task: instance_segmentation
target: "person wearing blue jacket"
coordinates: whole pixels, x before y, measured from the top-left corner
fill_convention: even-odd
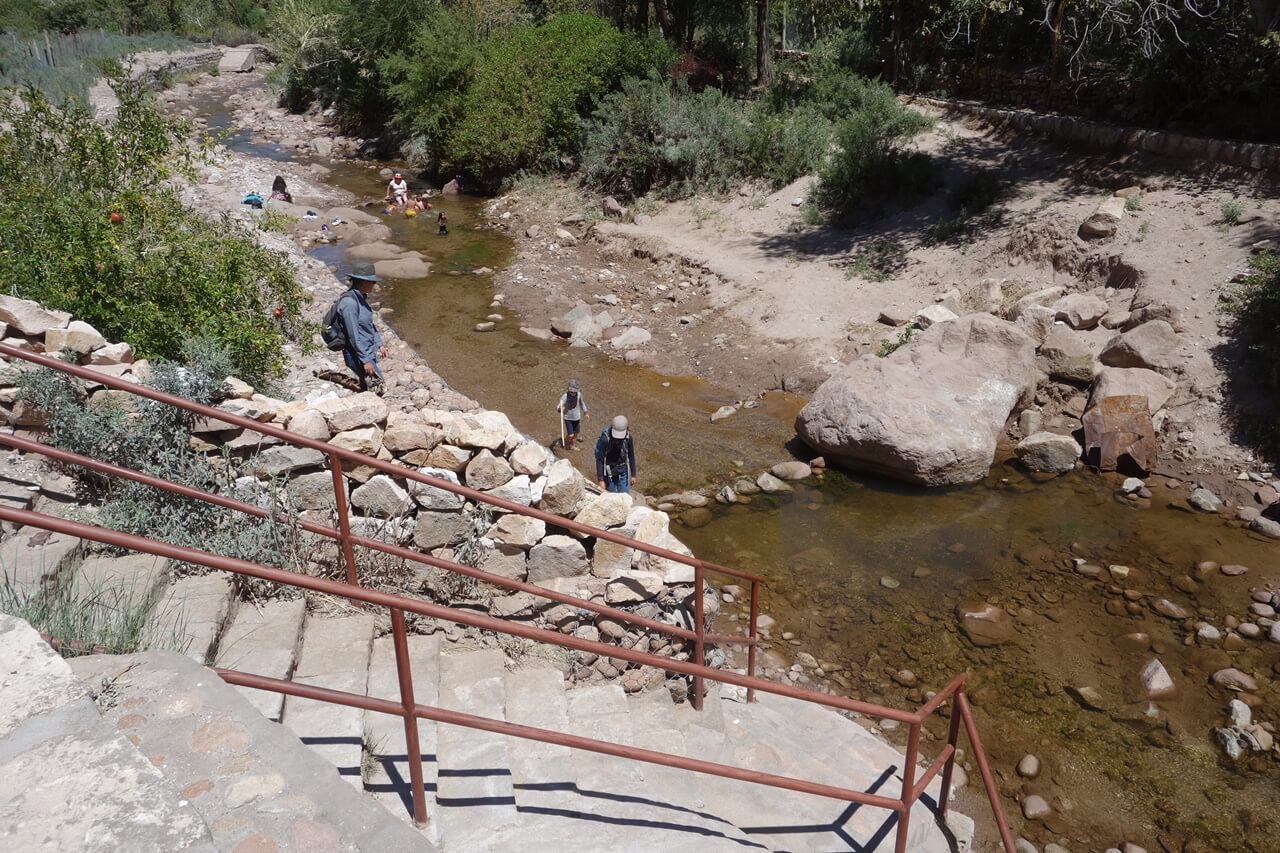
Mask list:
[[[339,300],[337,309],[346,337],[347,344],[343,351],[344,362],[354,372],[362,391],[372,388],[380,392],[384,383],[379,361],[388,355],[381,336],[374,323],[374,314],[366,298],[380,280],[373,270],[359,267],[349,275],[350,289]]]

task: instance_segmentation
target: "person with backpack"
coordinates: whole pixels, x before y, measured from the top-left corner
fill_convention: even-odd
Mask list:
[[[629,429],[628,418],[619,414],[612,421],[611,425],[602,430],[595,447],[595,457],[598,486],[610,492],[627,493],[632,485],[638,484],[636,460],[633,439]]]
[[[587,403],[582,395],[579,382],[575,379],[571,379],[568,383],[567,390],[561,397],[557,408],[560,413],[563,422],[562,445],[566,450],[576,450],[580,431],[581,421],[584,417],[590,419]]]
[[[380,280],[369,265],[360,265],[349,276],[350,288],[335,301],[325,316],[322,336],[330,350],[341,351],[345,362],[355,375],[361,391],[373,389],[381,394],[383,381],[379,360],[387,358],[387,351],[373,320],[374,314],[366,298]]]

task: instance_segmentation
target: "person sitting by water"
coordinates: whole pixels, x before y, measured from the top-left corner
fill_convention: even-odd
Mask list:
[[[577,450],[581,422],[583,418],[590,419],[587,403],[582,395],[579,382],[575,379],[571,379],[568,383],[566,392],[561,396],[557,409],[560,413],[564,424],[563,445],[567,450]]]
[[[272,186],[272,192],[270,198],[273,200],[279,200],[288,203],[292,203],[292,197],[287,188],[287,184],[283,176],[277,175],[274,179]]]
[[[408,208],[420,212],[427,210],[432,209],[432,205],[426,200],[428,196],[424,193],[410,198],[408,202]]]
[[[400,207],[404,207],[408,199],[408,186],[401,173],[396,172],[388,185],[388,191],[387,195],[388,199]]]
[[[437,217],[438,231],[438,235],[443,236],[448,234],[447,220],[447,216],[444,211],[439,211]]]
[[[612,421],[611,425],[602,430],[595,447],[595,459],[598,485],[609,492],[627,493],[632,485],[638,485],[636,461],[633,438],[629,430],[628,418],[619,414]]]

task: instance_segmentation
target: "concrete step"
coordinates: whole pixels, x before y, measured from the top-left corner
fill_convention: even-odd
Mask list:
[[[246,602],[240,604],[230,625],[218,646],[215,656],[217,666],[285,680],[292,675],[306,615],[305,600],[298,599],[270,600],[259,605]],[[238,687],[255,707],[270,720],[279,721],[283,710],[284,694]]]
[[[168,580],[170,563],[167,559],[147,554],[126,554],[122,556],[89,556],[71,571],[72,595],[78,600],[94,598],[112,607],[149,607],[155,600],[163,583]]]
[[[301,654],[291,680],[296,683],[365,695],[368,688],[369,666],[374,630],[374,615],[362,614],[336,618],[313,617],[307,620],[303,633]],[[281,721],[305,743],[327,760],[346,781],[359,788],[363,788],[362,761],[364,750],[364,712],[357,708],[293,696],[286,696]]]
[[[232,615],[232,608],[237,602],[233,595],[232,576],[225,572],[212,572],[208,574],[179,578],[166,589],[155,609],[153,627],[154,635],[161,645],[183,652],[202,665],[210,661],[217,641]]]
[[[404,725],[400,718],[369,711],[363,714],[364,736],[366,747],[364,782],[365,790],[396,816],[406,821],[412,821],[412,794]],[[426,636],[412,635],[407,638],[415,702],[426,705],[439,705],[438,675],[441,638],[437,634]],[[428,839],[438,840],[439,824],[439,808],[435,799],[438,775],[437,752],[437,723],[420,719],[417,724],[428,810],[429,824],[421,830]],[[374,640],[368,679],[368,696],[398,701],[400,697],[393,638],[386,636]]]
[[[504,828],[516,825],[518,816],[505,736],[459,726],[441,725],[438,734],[438,778],[437,801],[440,807],[440,835],[442,849],[458,853],[485,850]],[[443,707],[493,719],[504,719],[504,684],[506,657],[501,649],[479,649],[441,654],[440,701]]]
[[[83,543],[78,538],[28,527],[2,539],[0,543],[0,583],[9,583],[17,593],[25,595],[43,589],[48,589],[59,574],[78,563],[83,553]]]
[[[0,672],[4,672],[4,687],[0,692],[0,849],[12,851],[60,850],[167,851],[186,853],[213,853],[217,850],[209,826],[189,800],[168,784],[151,752],[151,761],[129,741],[130,726],[120,721],[133,710],[121,707],[115,719],[104,720],[84,684],[26,622],[0,613]]]
[[[435,850],[429,841],[360,792],[353,789],[333,772],[333,765],[281,727],[268,721],[236,690],[186,656],[170,652],[149,652],[121,657],[95,656],[75,659],[74,664],[90,685],[111,684],[98,703],[111,706],[103,713],[109,723],[137,744],[139,761],[162,776],[167,788],[201,816],[214,837],[212,848],[219,851],[320,850],[378,852]],[[123,841],[95,849],[165,851],[177,848],[162,843],[137,847]],[[94,787],[68,786],[68,790],[90,791],[94,800],[101,791]],[[147,831],[147,825],[129,826],[129,833]],[[78,843],[62,849],[87,849]]]

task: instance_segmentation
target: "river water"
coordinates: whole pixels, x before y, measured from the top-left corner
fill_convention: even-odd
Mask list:
[[[1118,496],[1119,478],[1082,472],[1038,483],[1004,462],[982,485],[933,492],[827,470],[786,496],[754,496],[749,504],[713,507],[711,519],[674,530],[701,557],[760,573],[769,580],[762,609],[778,621],[765,659],[781,678],[801,650],[820,660],[830,690],[906,708],[955,674],[968,671],[978,722],[1005,795],[1042,794],[1055,808],[1048,820],[1027,823],[1006,798],[1016,830],[1040,844],[1055,840],[1072,850],[1102,850],[1128,840],[1152,849],[1280,851],[1280,767],[1273,756],[1228,763],[1210,733],[1224,723],[1227,695],[1209,686],[1210,673],[1230,665],[1258,678],[1258,719],[1280,717],[1280,645],[1246,639],[1238,651],[1188,638],[1191,624],[1160,617],[1148,605],[1161,597],[1182,605],[1221,629],[1227,616],[1246,617],[1251,588],[1280,583],[1278,547],[1220,519],[1175,509],[1182,497],[1152,478],[1153,499],[1135,502]],[[596,418],[586,436],[617,412],[628,414],[636,430],[643,491],[654,494],[756,472],[786,456],[800,399],[780,394],[713,426],[707,415],[733,398],[707,382],[630,367],[594,351],[535,341],[521,334],[509,310],[493,332],[475,333],[472,327],[494,311],[491,280],[471,270],[504,265],[515,251],[509,237],[482,222],[482,199],[435,199],[450,218],[451,235],[436,237],[433,217],[388,217],[393,243],[423,252],[434,264],[429,277],[385,284],[381,299],[398,334],[455,388],[508,415],[520,429],[550,444],[559,433],[554,407],[566,379],[579,378]],[[997,647],[975,648],[957,631],[956,606],[973,600],[999,604],[1014,618],[1014,638]],[[336,162],[327,181],[368,200],[382,195],[376,165]],[[1153,658],[1161,660],[1177,687],[1172,697],[1152,703],[1142,699],[1138,671]],[[231,149],[287,162],[291,153],[238,132],[225,140]],[[1075,571],[1074,559],[1130,567],[1124,580],[1092,579]],[[959,802],[991,839],[989,815],[974,786]],[[1105,712],[1083,708],[1067,688],[1093,687],[1107,700]],[[1250,567],[1241,578],[1194,571],[1204,559]],[[1035,780],[1020,779],[1012,768],[1028,752],[1041,758],[1044,768]],[[341,272],[347,268],[340,247],[322,247],[313,253]],[[734,602],[720,614],[726,628],[747,618]],[[589,448],[572,456],[589,471]]]

